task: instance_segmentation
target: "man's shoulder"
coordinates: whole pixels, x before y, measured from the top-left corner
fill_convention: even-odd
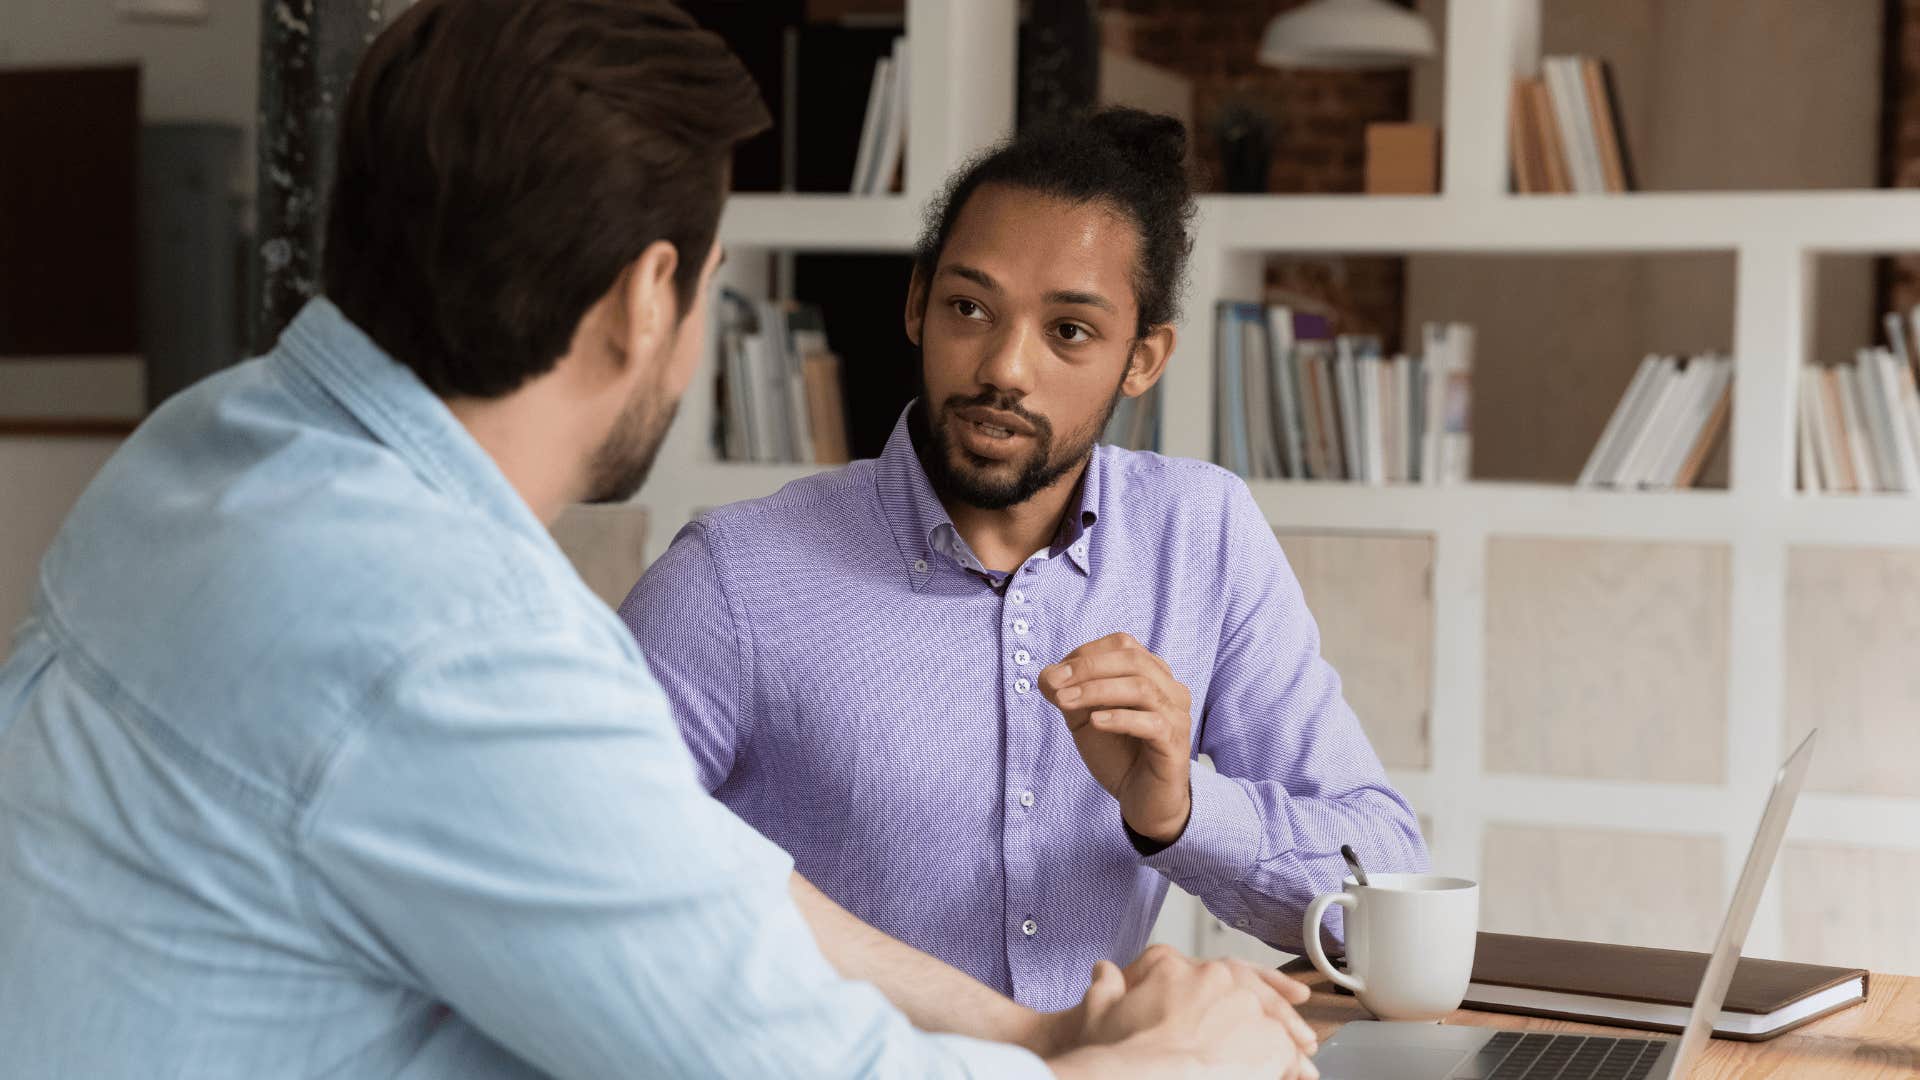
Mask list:
[[[718,560],[780,548],[834,546],[857,542],[867,533],[886,529],[875,494],[873,471],[876,463],[869,458],[794,480],[768,496],[723,505],[697,515],[693,524],[703,531]]]
[[[112,691],[182,739],[285,791],[297,788],[299,763],[361,717],[361,706],[375,693],[390,692],[406,661],[461,633],[494,640],[512,628],[554,623],[588,607],[588,595],[552,544],[509,527],[457,496],[439,491],[380,443],[282,397],[255,370],[156,415],[109,464],[76,507],[43,565],[40,605],[65,642]],[[599,637],[610,654],[621,650],[624,637],[603,610]]]
[[[1209,520],[1216,514],[1221,521],[1237,505],[1251,497],[1244,481],[1236,474],[1213,462],[1103,445],[1098,448],[1103,469],[1102,514],[1110,510],[1134,518],[1144,515],[1159,517],[1174,516],[1186,521]]]

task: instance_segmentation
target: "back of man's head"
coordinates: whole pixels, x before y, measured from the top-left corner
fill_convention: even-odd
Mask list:
[[[770,122],[749,75],[718,37],[702,30],[670,0],[420,0],[377,39],[362,60],[344,110],[323,255],[324,292],[347,316],[441,397],[499,397],[554,367],[582,318],[651,242],[667,239],[679,252],[674,284],[683,316],[716,232],[732,146]]]

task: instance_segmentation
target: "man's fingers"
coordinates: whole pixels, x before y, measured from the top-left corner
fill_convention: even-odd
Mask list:
[[[1269,1014],[1274,1016],[1287,1028],[1295,1043],[1303,1054],[1310,1055],[1318,1050],[1318,1038],[1311,1026],[1291,1006],[1283,1003],[1278,1010],[1269,1010]]]
[[[1119,968],[1110,961],[1100,960],[1093,964],[1090,985],[1084,1000],[1090,1009],[1105,1009],[1126,993],[1126,980]]]
[[[1126,968],[1124,973],[1130,985],[1149,976],[1154,969],[1173,961],[1190,962],[1176,949],[1163,943],[1150,946]]]
[[[1116,708],[1155,711],[1167,705],[1166,696],[1152,680],[1140,674],[1124,674],[1081,682],[1077,681],[1048,695],[1058,707],[1079,709]]]
[[[1129,736],[1151,744],[1158,744],[1166,740],[1167,724],[1158,714],[1131,710],[1098,710],[1088,714],[1088,725],[1100,731]]]
[[[1285,1000],[1296,1006],[1303,1004],[1311,997],[1311,989],[1305,984],[1286,975],[1277,969],[1258,966],[1256,970],[1263,980],[1276,989]]]
[[[1058,691],[1102,678],[1144,674],[1153,669],[1132,652],[1108,652],[1094,655],[1071,657],[1041,670],[1039,681],[1043,691]]]
[[[1261,989],[1263,1005],[1268,1016],[1282,1024],[1304,1054],[1311,1054],[1318,1049],[1317,1036],[1310,1025],[1297,1012],[1293,1006],[1303,1002],[1309,995],[1305,986],[1281,974],[1277,970],[1236,961],[1249,983]]]
[[[1130,674],[1172,679],[1172,669],[1166,661],[1143,647],[1135,645],[1089,652],[1084,647],[1042,670],[1040,680],[1043,688],[1055,689],[1099,678]]]

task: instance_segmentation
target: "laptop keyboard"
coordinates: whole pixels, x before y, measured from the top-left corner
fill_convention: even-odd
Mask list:
[[[1454,1077],[1473,1077],[1488,1080],[1637,1080],[1647,1076],[1668,1040],[1618,1038],[1502,1031],[1486,1043],[1466,1070],[1454,1072]]]

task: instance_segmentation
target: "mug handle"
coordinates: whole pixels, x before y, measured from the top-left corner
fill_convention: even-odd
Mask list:
[[[1327,906],[1337,904],[1351,912],[1357,909],[1358,900],[1352,893],[1344,892],[1319,896],[1309,906],[1303,919],[1303,942],[1307,955],[1314,966],[1334,983],[1358,994],[1364,992],[1364,982],[1359,978],[1342,971],[1333,965],[1325,954],[1320,937],[1320,925]]]

